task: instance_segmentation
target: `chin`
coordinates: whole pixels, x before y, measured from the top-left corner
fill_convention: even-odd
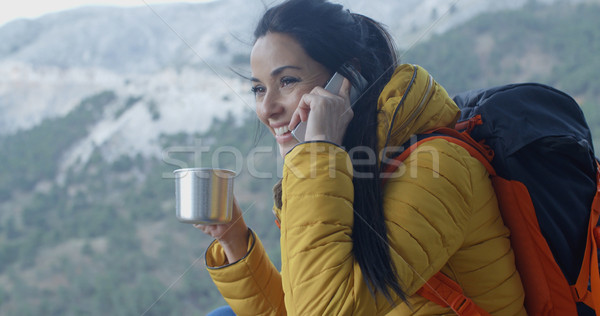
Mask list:
[[[280,155],[282,158],[285,157],[286,153],[291,149],[291,147],[285,146],[279,146]]]
[[[279,145],[279,149],[281,157],[285,157],[285,155],[297,144],[295,143],[291,144]]]
[[[284,157],[292,148],[298,144],[298,143],[295,139],[290,137],[291,138],[282,143],[278,143],[278,145],[281,157]]]

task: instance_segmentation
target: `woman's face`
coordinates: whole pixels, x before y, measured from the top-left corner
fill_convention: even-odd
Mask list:
[[[288,129],[288,125],[303,95],[309,93],[316,86],[324,86],[331,74],[324,66],[309,57],[297,41],[291,37],[282,33],[268,33],[256,41],[251,54],[252,84],[256,102],[256,112],[260,120],[267,126],[278,143],[281,155],[285,155],[297,142],[293,137]]]

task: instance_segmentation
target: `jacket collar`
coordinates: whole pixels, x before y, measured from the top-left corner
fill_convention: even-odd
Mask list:
[[[409,140],[412,135],[422,133],[437,127],[453,127],[460,115],[460,111],[443,87],[437,83],[427,71],[421,67],[414,65],[404,64],[397,67],[391,79],[380,94],[377,107],[379,111],[377,136],[378,140],[378,148],[380,152],[386,146],[400,146]]]

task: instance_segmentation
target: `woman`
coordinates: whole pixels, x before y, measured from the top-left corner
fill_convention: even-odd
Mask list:
[[[478,306],[495,315],[524,315],[522,286],[516,268],[506,229],[499,214],[495,195],[485,168],[461,147],[442,140],[433,140],[410,155],[403,166],[381,185],[379,154],[385,148],[390,151],[408,141],[411,136],[437,127],[454,125],[460,112],[444,90],[420,66],[398,65],[391,38],[381,25],[369,18],[343,10],[342,6],[319,0],[289,0],[267,11],[257,25],[251,59],[253,91],[256,95],[257,115],[275,137],[284,160],[283,178],[275,194],[275,212],[281,227],[282,271],[278,272],[270,262],[257,235],[247,228],[236,205],[233,221],[229,224],[198,227],[217,239],[207,250],[206,263],[211,277],[233,310],[240,315],[284,314],[297,315],[429,315],[452,312],[414,293],[439,270],[458,283]],[[369,83],[369,87],[353,105],[349,100],[350,89],[358,83],[345,80],[338,95],[322,88],[337,70],[349,79],[343,64],[353,65]],[[289,132],[301,121],[306,121],[306,141],[299,144]]]

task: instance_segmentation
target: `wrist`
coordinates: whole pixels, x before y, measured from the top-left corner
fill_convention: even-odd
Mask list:
[[[223,249],[227,257],[228,262],[231,263],[238,261],[246,255],[248,247],[248,243],[250,234],[250,230],[244,225],[244,229],[238,232],[224,235],[223,238],[217,239],[219,243]]]
[[[248,227],[244,225],[243,227],[233,227],[228,231],[221,236],[216,238],[221,245],[228,246],[235,246],[241,244],[247,244],[248,237],[249,231]]]

